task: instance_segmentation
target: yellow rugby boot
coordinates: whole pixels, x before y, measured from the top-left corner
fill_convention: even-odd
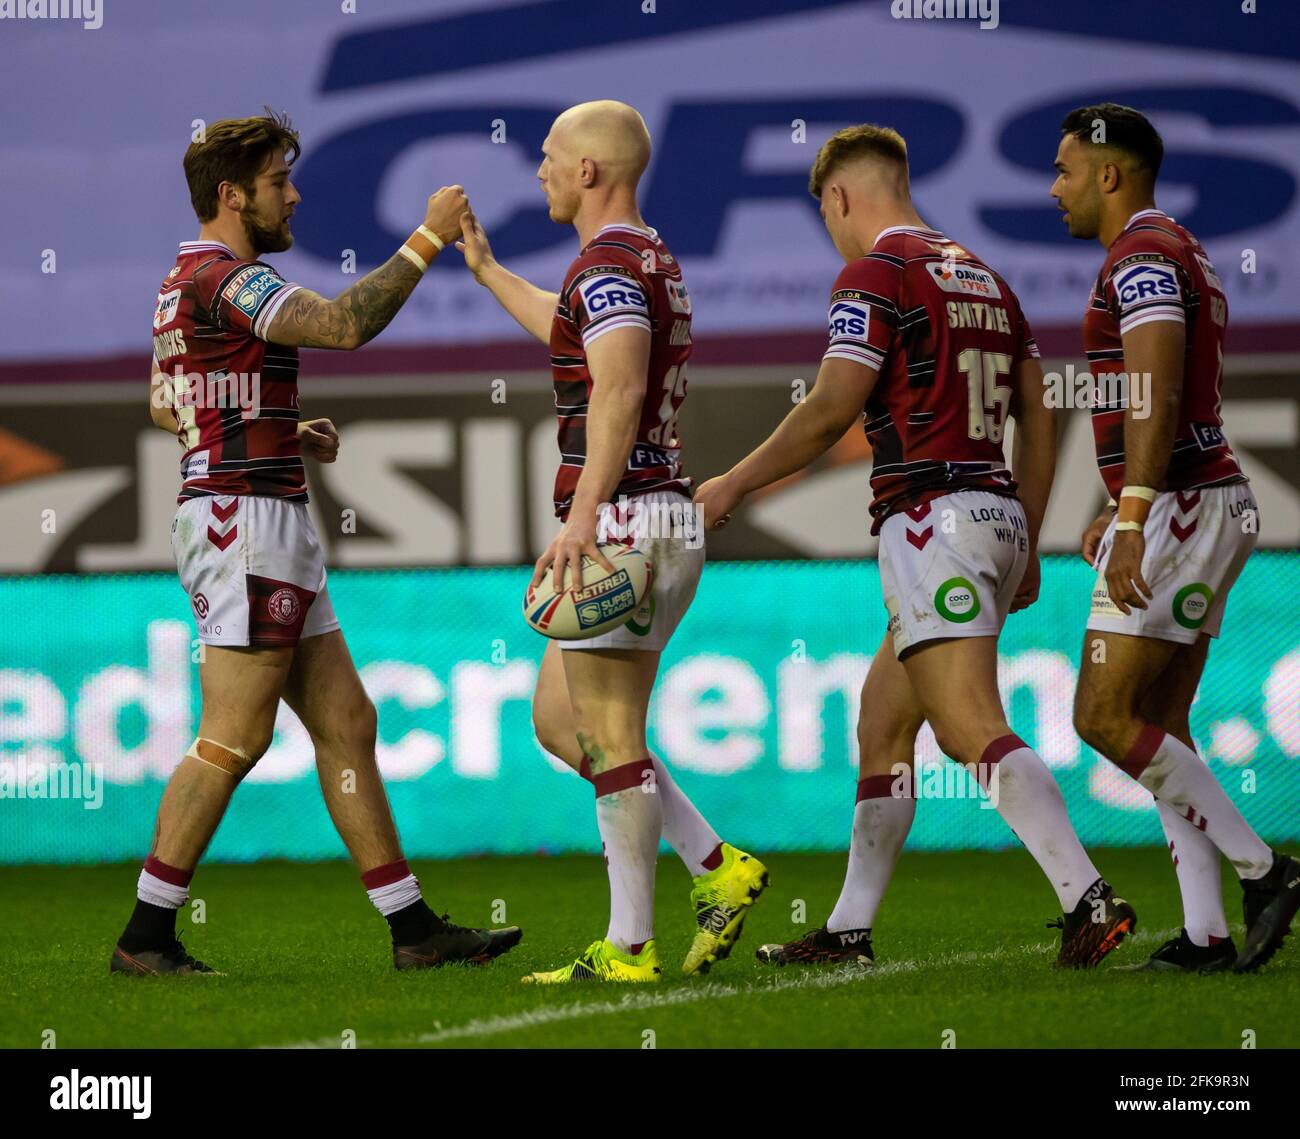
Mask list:
[[[727,957],[740,935],[747,912],[770,882],[767,868],[755,857],[724,842],[721,846],[722,862],[720,866],[695,878],[691,894],[698,930],[682,966],[684,974],[706,973],[714,963]]]
[[[535,972],[522,978],[523,983],[538,984],[557,984],[592,981],[613,982],[659,982],[662,972],[654,941],[647,941],[637,956],[621,950],[607,939],[592,943],[572,964],[547,972]]]

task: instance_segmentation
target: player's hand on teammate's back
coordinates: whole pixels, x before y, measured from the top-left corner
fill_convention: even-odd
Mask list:
[[[455,246],[464,256],[466,266],[480,282],[482,272],[494,259],[485,231],[471,209],[467,208],[460,220],[462,239]]]
[[[1154,594],[1142,576],[1142,563],[1145,551],[1145,539],[1142,533],[1137,531],[1119,531],[1114,536],[1105,574],[1109,598],[1127,617],[1131,607],[1144,610],[1148,608],[1145,598],[1151,598]]]
[[[531,584],[535,587],[543,579],[548,569],[553,569],[553,586],[558,593],[565,588],[565,573],[568,569],[568,588],[581,588],[583,582],[582,563],[584,556],[594,559],[608,574],[614,572],[613,566],[597,546],[597,516],[581,517],[574,510],[560,532],[537,561]]]
[[[1010,612],[1016,612],[1030,606],[1038,599],[1041,582],[1041,567],[1037,553],[1033,550],[1030,554],[1025,570],[1010,607]]]
[[[337,459],[340,442],[337,430],[329,419],[323,418],[298,423],[297,435],[301,451],[320,462],[331,463]]]
[[[703,512],[705,530],[714,530],[722,528],[730,519],[731,512],[739,505],[741,498],[732,488],[726,475],[722,475],[708,480],[695,491],[692,502]]]
[[[461,218],[468,210],[468,201],[462,185],[443,186],[429,198],[425,218],[423,224],[436,233],[445,244],[450,244],[461,235]]]
[[[1098,548],[1112,516],[1109,509],[1105,509],[1089,525],[1085,530],[1082,536],[1081,555],[1090,566],[1095,566]]]

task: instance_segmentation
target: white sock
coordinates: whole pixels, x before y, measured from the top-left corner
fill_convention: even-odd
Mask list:
[[[853,819],[852,837],[845,879],[838,901],[825,927],[831,932],[871,928],[914,818],[916,802],[912,796],[896,797],[890,792],[895,779],[888,775],[866,777],[859,781]]]
[[[184,906],[188,900],[189,890],[188,884],[182,885],[177,882],[166,881],[150,871],[150,862],[140,872],[137,885],[137,899],[158,907],[177,910]]]
[[[1159,800],[1168,803],[1193,826],[1203,831],[1230,862],[1240,878],[1253,879],[1263,876],[1272,867],[1273,851],[1256,834],[1229,798],[1205,763],[1181,741],[1153,725],[1146,725],[1130,753],[1120,766]]]
[[[653,902],[656,861],[663,824],[663,810],[653,761],[648,757],[640,762],[620,766],[594,776],[597,822],[603,842],[611,895],[610,922],[606,937],[621,949],[625,950],[654,938]]]
[[[421,898],[420,884],[404,859],[396,862],[373,869],[361,875],[363,884],[369,898],[380,914],[386,917],[408,907]]]
[[[718,835],[688,797],[677,786],[663,761],[651,756],[654,763],[663,817],[663,837],[679,856],[693,877],[706,873],[705,862],[718,853],[721,841]]]
[[[990,742],[981,758],[977,774],[982,785],[991,779],[990,798],[996,797],[995,808],[1034,858],[1053,886],[1064,914],[1069,914],[1087,891],[1101,876],[1077,838],[1068,816],[1062,794],[1053,776],[1039,756],[1014,734]]]
[[[1185,929],[1194,945],[1208,947],[1210,937],[1227,938],[1228,932],[1223,906],[1219,850],[1202,830],[1192,824],[1168,803],[1157,800],[1156,805],[1172,858],[1182,900]]]

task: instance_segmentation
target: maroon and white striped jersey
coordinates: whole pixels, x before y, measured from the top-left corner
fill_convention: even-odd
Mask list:
[[[181,464],[182,485],[177,501],[204,496],[264,496],[307,502],[305,474],[296,433],[298,420],[298,349],[266,342],[267,329],[280,305],[301,286],[287,282],[265,263],[239,259],[228,247],[213,241],[181,242],[176,264],[165,278],[157,299],[153,323],[154,366],[170,378],[186,448]]]
[[[677,422],[687,389],[686,365],[691,349],[691,306],[680,268],[655,231],[624,225],[603,226],[577,257],[566,274],[551,329],[549,344],[558,420],[558,438],[561,462],[554,487],[555,514],[565,520],[587,455],[586,423],[593,381],[587,363],[587,348],[607,331],[628,327],[645,328],[652,336],[644,400],[634,442],[626,467],[611,500],[666,489],[692,494],[692,480],[682,472]]]
[[[1109,494],[1117,500],[1125,482],[1124,428],[1128,385],[1106,384],[1099,377],[1125,372],[1122,335],[1151,321],[1170,321],[1186,326],[1184,372],[1175,439],[1161,490],[1184,490],[1246,481],[1223,432],[1220,412],[1223,350],[1228,308],[1220,279],[1196,238],[1162,211],[1149,209],[1135,213],[1109,248],[1089,300],[1083,324],[1083,339],[1096,394],[1091,411],[1098,465]]]
[[[829,308],[829,346],[823,357],[848,359],[876,369],[879,377],[863,411],[863,427],[872,450],[872,534],[891,515],[958,490],[978,490],[1014,496],[1017,487],[1005,463],[1002,440],[1016,366],[1039,352],[1018,301],[1003,279],[975,256],[934,229],[900,226],[882,230],[869,254],[846,265],[834,285]]]

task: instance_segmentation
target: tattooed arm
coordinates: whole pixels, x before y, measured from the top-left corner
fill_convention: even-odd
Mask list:
[[[285,300],[270,322],[264,339],[282,345],[350,350],[360,347],[380,333],[398,312],[422,277],[422,271],[399,252],[332,300],[301,287]],[[460,217],[469,206],[461,186],[444,187],[430,198],[424,224],[448,244],[460,234]]]
[[[351,350],[364,345],[386,327],[422,278],[421,271],[401,255],[396,254],[332,301],[303,287],[297,290],[280,306],[265,336],[269,342],[282,345]]]

